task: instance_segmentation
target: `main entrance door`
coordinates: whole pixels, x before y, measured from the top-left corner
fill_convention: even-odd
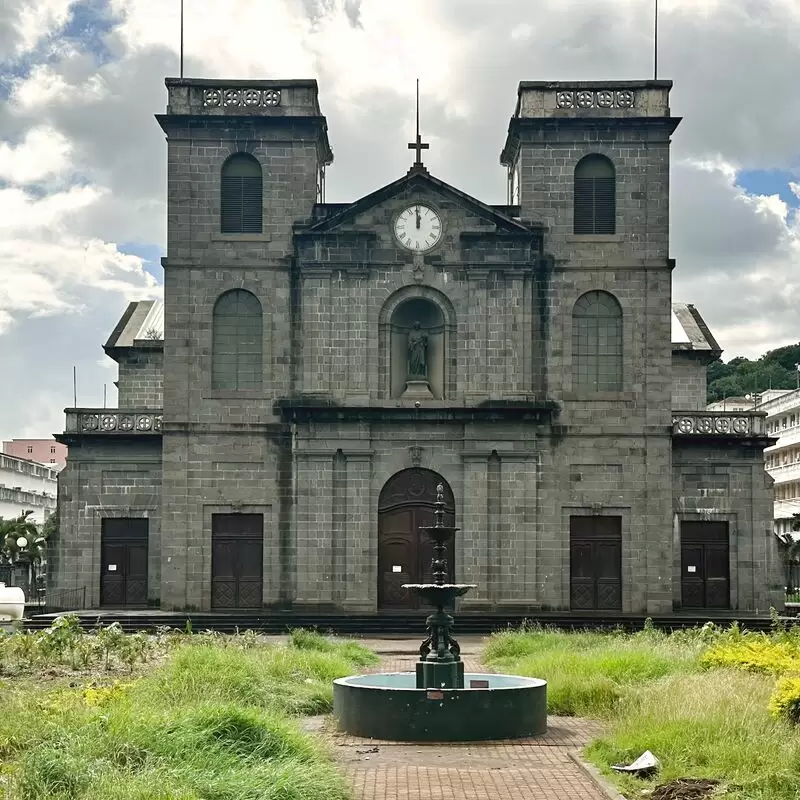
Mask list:
[[[106,518],[101,521],[101,560],[100,605],[104,607],[116,607],[145,606],[147,602],[148,582],[148,520],[144,518]]]
[[[378,606],[380,610],[413,610],[419,607],[416,595],[401,588],[404,583],[432,582],[431,563],[434,553],[430,539],[419,531],[420,526],[432,526],[435,521],[434,517],[437,483],[444,486],[444,525],[454,525],[454,503],[452,491],[446,481],[436,473],[427,469],[413,468],[397,473],[386,483],[379,497],[378,564]],[[446,555],[450,581],[454,581],[454,547],[451,539]]]
[[[621,518],[608,516],[571,516],[570,521],[570,604],[572,610],[622,610],[621,574]]]
[[[211,607],[216,610],[233,609],[258,609],[262,607],[263,585],[263,514],[213,514],[212,519],[212,556]]]
[[[730,607],[729,550],[729,534],[727,522],[706,522],[684,521],[681,525],[681,582],[682,608],[711,608],[726,609]]]

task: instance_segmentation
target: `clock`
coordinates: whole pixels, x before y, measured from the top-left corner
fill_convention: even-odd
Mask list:
[[[442,234],[442,223],[439,214],[428,206],[421,204],[414,204],[402,211],[395,221],[394,232],[399,243],[410,250],[420,252],[429,250],[437,244]]]

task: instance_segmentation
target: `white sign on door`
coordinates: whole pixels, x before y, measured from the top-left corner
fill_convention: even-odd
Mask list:
[[[113,572],[117,571],[117,565],[115,564],[109,564],[108,566],[108,570],[109,572]]]
[[[402,566],[400,565],[393,565],[392,568],[392,572],[395,573],[401,573],[402,571]]]
[[[687,566],[687,572],[690,573],[696,573],[697,569],[696,566]]]

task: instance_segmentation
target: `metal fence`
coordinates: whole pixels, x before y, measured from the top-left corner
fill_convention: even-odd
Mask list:
[[[47,592],[42,596],[26,603],[26,616],[33,614],[45,614],[69,611],[81,610],[86,608],[86,600],[87,586],[63,590],[55,592]]]
[[[786,565],[786,602],[793,602],[800,603],[800,563],[792,563]]]

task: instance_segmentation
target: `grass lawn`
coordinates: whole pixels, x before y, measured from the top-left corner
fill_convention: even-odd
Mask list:
[[[778,678],[800,672],[800,629],[767,635],[724,632],[708,627],[669,635],[653,630],[631,635],[619,633],[568,633],[537,629],[497,634],[490,639],[483,660],[493,669],[547,679],[550,713],[591,717],[606,721],[606,732],[588,747],[586,754],[630,798],[643,796],[641,791],[680,778],[712,778],[720,781],[720,796],[745,800],[798,800],[800,796],[800,730],[789,721],[771,715],[768,709]],[[610,771],[611,764],[627,763],[649,749],[660,759],[662,768],[655,777],[643,780]]]
[[[72,639],[54,655],[45,634],[8,637],[0,640],[0,797],[12,800],[336,800],[347,797],[345,786],[319,741],[301,732],[297,715],[325,713],[332,708],[332,679],[347,675],[376,660],[376,656],[355,643],[336,643],[300,630],[286,646],[267,644],[250,634],[225,638],[211,634],[151,636],[138,661],[124,651],[132,638],[119,633],[111,653],[93,637],[72,631]]]

